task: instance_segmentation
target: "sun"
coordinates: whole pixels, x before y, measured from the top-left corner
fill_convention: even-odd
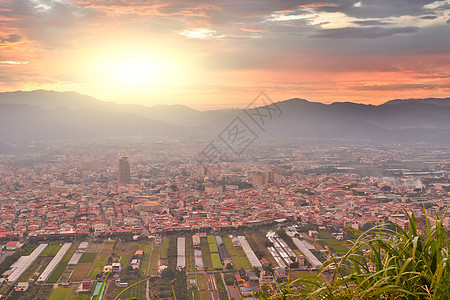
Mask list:
[[[155,85],[167,78],[168,74],[169,73],[176,70],[178,68],[156,61],[152,61],[147,59],[137,58],[132,58],[130,59],[121,59],[114,63],[106,64],[99,66],[101,75],[100,75],[113,85],[120,86],[124,88],[139,88],[148,87],[151,85]]]

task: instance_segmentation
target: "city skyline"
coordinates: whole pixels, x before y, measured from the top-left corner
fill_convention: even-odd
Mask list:
[[[257,95],[258,91],[264,90],[276,101],[298,97],[324,103],[347,101],[369,104],[379,104],[394,98],[431,97],[447,97],[449,90],[450,16],[449,1],[362,1],[342,0],[325,2],[309,1],[214,2],[200,1],[195,3],[139,1],[20,0],[0,3],[0,70],[5,76],[0,77],[0,91],[47,89],[62,91],[75,91],[107,101],[150,105],[163,104],[182,104],[199,109],[243,107]]]

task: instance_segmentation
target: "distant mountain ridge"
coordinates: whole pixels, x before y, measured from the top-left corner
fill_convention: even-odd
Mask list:
[[[72,92],[38,91],[0,93],[0,143],[14,143],[50,139],[97,138],[132,136],[150,136],[159,135],[176,136],[192,134],[204,134],[217,135],[237,116],[243,113],[242,109],[223,109],[204,111],[199,111],[183,105],[159,105],[150,107],[142,105],[120,104],[102,101],[92,97]],[[392,100],[380,105],[370,105],[347,102],[339,102],[328,104],[308,101],[304,99],[295,98],[275,103],[283,113],[280,117],[275,119],[265,130],[264,135],[270,136],[334,138],[395,141],[404,142],[450,142],[450,98],[440,98]]]

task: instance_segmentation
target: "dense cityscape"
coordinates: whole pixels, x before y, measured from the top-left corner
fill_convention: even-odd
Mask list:
[[[450,197],[450,150],[445,144],[360,144],[347,141],[300,139],[293,141],[258,141],[242,155],[204,165],[191,154],[200,152],[207,139],[196,137],[182,140],[161,138],[150,143],[117,141],[66,143],[31,143],[26,153],[0,156],[0,235],[2,246],[2,294],[9,299],[26,299],[38,295],[42,299],[62,293],[62,299],[92,299],[100,295],[106,299],[114,299],[121,291],[130,287],[125,297],[150,297],[153,291],[160,298],[172,297],[172,290],[192,299],[257,298],[266,285],[316,272],[330,255],[346,245],[345,240],[351,238],[354,230],[365,230],[374,226],[394,224],[407,229],[408,213],[414,213],[419,223],[434,222],[435,213],[444,218],[444,225],[450,230],[449,218],[445,216]],[[30,258],[22,271],[10,258],[18,251],[27,251]],[[32,247],[18,250],[23,245]],[[52,289],[54,283],[61,285]]]

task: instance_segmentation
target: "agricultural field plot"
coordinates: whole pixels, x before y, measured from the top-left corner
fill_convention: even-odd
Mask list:
[[[169,240],[168,255],[168,261],[167,263],[169,270],[175,271],[176,270],[177,262],[177,237],[175,236],[170,236]]]
[[[153,242],[145,241],[138,243],[138,248],[144,252],[142,258],[141,257],[140,274],[143,276],[147,276],[148,274],[148,270],[150,258],[150,254],[152,251]]]
[[[87,246],[86,252],[91,252],[95,253],[99,252],[100,249],[102,245],[102,243],[89,243],[88,248]]]
[[[75,242],[77,243],[72,243],[71,247],[69,249],[66,253],[61,261],[50,276],[47,281],[49,283],[54,283],[58,282],[58,281],[63,274],[67,274],[66,275],[63,279],[68,280],[70,273],[65,273],[65,271],[69,261],[77,249],[79,245],[79,242]]]
[[[134,252],[139,249],[139,247],[137,243],[123,242],[122,241],[117,243],[115,249],[114,247],[114,252],[116,257],[126,256],[130,256],[134,255]]]
[[[187,236],[186,239],[186,254],[185,252],[186,258],[186,270],[187,272],[191,272],[195,271],[195,263],[194,250],[191,236]]]
[[[200,273],[196,275],[198,291],[200,298],[200,300],[210,300],[211,298],[211,294],[208,288],[207,282],[206,275],[202,273]]]
[[[200,243],[200,248],[202,252],[202,257],[205,270],[212,270],[213,268],[212,260],[210,252],[209,245],[206,239],[207,238],[201,238]]]
[[[160,247],[154,247],[152,250],[150,258],[150,261],[148,269],[148,275],[156,275],[158,267],[158,263],[160,255]]]
[[[93,264],[93,262],[87,262],[83,263],[78,263],[75,267],[69,279],[71,281],[78,281],[82,280],[86,278]]]
[[[169,242],[169,238],[163,238],[162,241],[160,249],[160,259],[168,259],[168,254]]]
[[[59,251],[63,244],[62,243],[60,244],[51,244],[47,246],[41,254],[40,256],[47,257],[52,257],[56,256],[57,252]]]
[[[79,285],[72,285],[68,287],[58,287],[53,289],[52,292],[49,297],[48,300],[89,300],[90,298],[90,294],[76,294],[75,292],[78,286]]]
[[[94,262],[95,259],[97,255],[97,253],[89,252],[85,252],[81,257],[79,261],[79,263],[85,263]]]
[[[318,242],[321,246],[325,248],[325,245],[327,245],[333,253],[345,253],[351,248],[351,244],[345,241],[339,241],[335,239],[335,238],[330,232],[321,230],[323,231],[319,231],[319,238],[320,240]]]
[[[238,248],[238,249],[234,248],[230,238],[227,236],[222,236],[223,241],[232,261],[234,269],[238,270],[242,268],[247,269],[251,269],[252,267],[245,253],[242,249]]]
[[[211,255],[213,267],[214,270],[222,270],[223,268],[223,266],[221,262],[221,259],[218,253],[211,253]]]
[[[288,272],[289,278],[290,280],[294,280],[299,278],[303,278],[305,279],[317,276],[317,271],[295,271],[291,270]]]
[[[108,264],[108,260],[111,256],[113,251],[114,243],[114,242],[109,241],[103,243],[98,253],[91,269],[87,277],[91,279],[95,279],[97,274],[100,274],[104,266]]]

